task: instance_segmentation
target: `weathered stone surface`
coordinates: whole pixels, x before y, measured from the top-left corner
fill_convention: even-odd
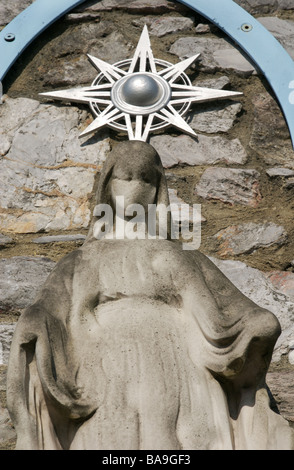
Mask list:
[[[211,259],[219,268],[233,283],[238,289],[257,304],[262,307],[269,310],[275,314],[281,323],[282,333],[277,342],[273,357],[274,362],[279,361],[284,354],[288,356],[290,349],[290,344],[292,343],[294,334],[294,300],[275,287],[272,282],[268,279],[266,274],[256,269],[252,268],[241,262],[230,260],[220,260],[216,258]]]
[[[294,178],[288,178],[284,184],[284,188],[287,189],[292,189],[294,186]]]
[[[242,104],[237,102],[235,103],[231,101],[223,101],[217,102],[216,103],[204,105],[198,104],[200,105],[195,104],[188,116],[188,121],[193,130],[200,132],[213,133],[226,133],[233,127],[238,115],[242,110]]]
[[[0,395],[1,399],[0,406],[0,450],[10,450],[14,449],[16,438],[16,433],[13,426],[7,409],[6,408],[6,399],[5,401],[6,395],[6,385],[7,379],[6,374],[7,370],[7,366],[0,365]]]
[[[72,18],[77,17],[80,12],[85,12],[92,15],[91,18],[96,18],[100,11],[122,10],[137,13],[163,13],[173,11],[184,11],[188,10],[180,2],[170,2],[166,0],[150,0],[147,2],[143,0],[125,1],[127,0],[104,0],[100,1],[94,0],[89,0],[75,9],[68,16]],[[269,13],[278,10],[294,10],[292,0],[236,0],[240,5],[248,11],[252,13]],[[0,4],[0,26],[6,25],[18,14],[31,4],[33,0],[15,0],[12,2],[6,2],[2,1]]]
[[[250,60],[245,57],[245,54],[241,53],[238,49],[234,48],[235,49],[229,48],[217,50],[213,53],[213,57],[217,65],[222,69],[229,70],[233,70],[239,74],[245,76],[249,76],[256,72],[256,69],[252,62],[248,61]]]
[[[178,206],[178,210],[171,210],[172,215],[174,223],[179,223],[188,221],[190,225],[194,222],[193,215],[193,207],[187,204],[183,199],[178,196],[177,190],[170,188],[168,190],[169,194],[170,204]],[[206,219],[201,215],[199,211],[199,206],[197,209],[199,217],[196,218],[199,219],[199,223],[205,223]],[[180,208],[183,204],[185,207]]]
[[[6,388],[7,376],[6,377],[7,367],[5,366],[0,366],[0,392],[5,392]]]
[[[99,23],[83,24],[78,28],[74,37],[69,32],[62,41],[58,41],[53,47],[54,56],[63,58],[59,66],[58,66],[44,75],[44,84],[47,90],[50,87],[72,87],[91,84],[98,74],[97,70],[91,64],[87,57],[87,53],[100,59],[110,63],[114,63],[129,57],[132,50],[132,46],[120,32],[114,30],[114,25],[108,21]],[[71,54],[74,50],[75,54]]]
[[[199,134],[197,140],[188,136],[184,135],[176,137],[165,135],[151,137],[150,142],[158,152],[161,158],[164,168],[170,168],[177,165],[185,166],[183,165],[206,165],[219,163],[238,164],[244,164],[247,160],[247,155],[245,150],[238,139],[229,140],[220,136],[212,137],[206,136]]]
[[[177,190],[169,188],[168,191],[169,195],[170,203],[179,207],[181,204],[185,204],[185,203],[182,199],[178,197]],[[184,219],[181,219],[180,211],[176,210],[177,211],[172,211],[172,216],[175,223],[179,223],[179,222]],[[188,220],[189,224],[193,222],[193,212],[192,208],[188,208],[190,209],[185,213],[185,220]]]
[[[0,3],[0,26],[4,26],[6,25],[11,21],[20,13],[34,1],[32,0],[20,0],[8,1],[2,0]]]
[[[277,8],[283,10],[294,10],[294,6],[292,0],[277,0]],[[256,1],[258,0],[254,0]]]
[[[12,238],[7,236],[0,233],[0,247],[4,247],[13,243],[13,239]]]
[[[148,17],[148,16],[141,19],[133,21],[133,24],[141,28],[146,24],[148,25],[149,29],[149,34],[152,36],[162,37],[168,34],[187,31],[191,30],[194,26],[194,22],[193,19],[184,17],[170,17],[172,16],[164,17]]]
[[[265,28],[270,31],[283,46],[294,59],[294,22],[289,20],[283,20],[277,17],[259,17],[258,19]]]
[[[293,365],[294,365],[294,340],[290,343],[289,347],[290,353],[289,351],[288,359],[290,364]]]
[[[19,98],[17,99],[7,99],[0,109],[1,128],[0,142],[3,136],[2,153],[0,164],[0,198],[2,210],[0,214],[1,227],[7,232],[24,233],[55,230],[79,229],[88,225],[90,214],[88,195],[92,190],[96,173],[105,159],[109,148],[109,142],[104,133],[87,140],[79,140],[78,136],[87,124],[88,114],[74,107],[41,104],[33,100]]]
[[[102,11],[121,10],[132,13],[145,14],[157,14],[169,12],[174,11],[185,11],[188,9],[178,2],[172,2],[165,0],[133,0],[129,1],[125,0],[104,0],[97,2],[97,0],[88,0],[85,4],[78,7],[75,11],[95,11],[99,12]]]
[[[83,12],[80,12],[70,13],[65,16],[65,20],[70,23],[77,23],[88,22],[92,20],[97,21],[100,19],[100,13],[99,13],[95,11],[87,11]]]
[[[203,174],[195,189],[195,194],[205,199],[211,200],[215,200],[234,205],[235,204],[239,204],[256,208],[261,200],[261,196],[259,188],[259,180],[260,174],[254,170],[248,170],[225,168],[208,168]]]
[[[290,423],[294,424],[293,400],[294,392],[294,370],[283,370],[279,371],[275,370],[271,371],[267,374],[267,384],[276,402],[279,411],[281,415],[287,419]]]
[[[267,175],[271,177],[272,178],[279,177],[288,178],[292,176],[294,176],[294,170],[288,169],[289,168],[284,168],[274,167],[276,168],[271,168],[267,170],[266,171]]]
[[[278,10],[293,10],[294,8],[292,0],[236,0],[236,4],[237,3],[249,12],[254,14],[257,13],[264,13],[266,14],[274,12]]]
[[[271,165],[285,166],[294,169],[293,150],[289,136],[289,131],[282,113],[276,101],[267,93],[263,93],[254,97],[253,103],[254,105],[254,119],[252,135],[249,143],[251,148],[257,152],[264,161]]]
[[[206,24],[199,23],[196,27],[195,30],[196,33],[200,34],[204,34],[209,33],[211,32],[211,28],[210,25]]]
[[[259,224],[253,223],[249,223],[232,226],[218,232],[213,238],[217,241],[218,247],[217,252],[218,256],[224,257],[230,255],[237,255],[247,253],[251,253],[257,249],[263,247],[268,247],[274,245],[279,246],[286,242],[287,234],[284,227],[268,222]]]
[[[62,66],[58,67],[44,74],[44,85],[46,86],[46,90],[50,88],[73,87],[83,85],[88,85],[92,83],[96,75],[97,75],[91,66],[86,56],[82,55],[79,59],[75,60],[63,61]]]
[[[273,284],[274,288],[275,288],[282,292],[286,295],[292,300],[294,301],[294,273],[290,272],[276,271],[272,272],[270,272],[266,275],[270,282]]]
[[[10,348],[11,343],[13,334],[15,329],[15,324],[4,324],[0,323],[0,365],[7,365],[8,363]]]
[[[28,116],[33,115],[39,106],[39,102],[35,100],[32,100],[24,98],[20,99],[3,98],[4,103],[0,107],[1,128],[0,129],[1,134],[0,145],[0,156],[5,156],[8,152],[11,146],[14,134],[27,120]]]
[[[190,112],[187,118],[189,123],[194,130],[198,132],[211,133],[226,133],[233,127],[237,120],[238,116],[242,110],[242,105],[237,98],[234,100],[215,100],[215,102],[205,103],[195,103],[192,107]],[[221,90],[230,88],[230,79],[226,76],[220,76],[220,77],[209,79],[199,81],[199,80],[194,81],[192,85],[207,88]],[[224,146],[224,151],[227,151],[225,144]]]
[[[46,279],[53,269],[56,263],[49,259],[40,257],[13,257],[11,258],[5,258],[0,260],[0,310],[7,311],[19,311],[25,308],[32,303],[37,293],[38,289]]]
[[[80,24],[84,22],[94,21],[97,22],[99,21],[101,17],[100,13],[94,10],[90,11],[85,11],[69,13],[63,18],[69,23],[76,23]]]
[[[73,55],[75,59],[83,55],[86,56],[87,53],[96,53],[105,54],[105,50],[109,49],[108,43],[112,40],[118,49],[118,51],[113,50],[114,58],[120,49],[119,40],[123,41],[121,45],[126,44],[125,38],[118,32],[113,23],[108,18],[107,20],[95,21],[86,24],[82,23],[74,28],[74,34],[72,33],[72,29],[68,28],[62,35],[62,40],[59,38],[54,39],[49,45],[50,48],[55,57],[63,59],[63,62],[67,62],[68,56]],[[93,73],[98,73],[93,66]]]
[[[16,434],[11,422],[8,411],[0,405],[0,446],[4,443],[12,439],[16,439]]]
[[[78,234],[76,235],[56,235],[39,237],[33,240],[34,243],[39,244],[55,243],[60,242],[80,242],[84,241],[86,237],[85,235]]]
[[[267,175],[272,179],[275,178],[279,178],[281,182],[281,187],[284,189],[288,190],[293,188],[294,186],[294,170],[291,170],[287,168],[273,168],[266,171]]]
[[[212,78],[204,80],[198,81],[200,80],[196,80],[193,84],[195,86],[200,86],[198,87],[217,89],[219,90],[227,88],[230,84],[230,79],[228,76],[224,75],[216,78]]]
[[[248,76],[255,72],[255,68],[239,50],[234,47],[225,39],[216,37],[212,38],[208,37],[195,36],[193,37],[182,37],[175,42],[170,49],[170,53],[177,55],[179,58],[184,59],[200,52],[201,55],[197,64],[197,68],[200,68],[202,71],[214,73],[218,70],[233,70],[237,73]]]

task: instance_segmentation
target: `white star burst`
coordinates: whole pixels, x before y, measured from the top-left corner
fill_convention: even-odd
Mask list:
[[[185,71],[198,58],[200,54],[195,55],[175,65],[154,58],[151,47],[147,26],[145,26],[132,59],[128,59],[112,65],[92,56],[87,56],[99,73],[91,86],[40,94],[43,96],[71,102],[88,103],[93,111],[95,118],[92,122],[80,136],[84,136],[97,131],[106,126],[127,132],[130,140],[138,140],[147,141],[149,134],[154,131],[169,126],[173,126],[192,136],[197,137],[197,135],[185,120],[184,116],[190,108],[191,104],[239,96],[241,93],[192,86],[190,81]]]

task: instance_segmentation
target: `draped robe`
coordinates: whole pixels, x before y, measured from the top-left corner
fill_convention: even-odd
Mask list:
[[[280,324],[273,314],[257,306],[240,292],[206,256],[197,251],[185,251],[178,240],[136,240],[98,239],[93,236],[97,218],[93,217],[87,239],[83,246],[66,256],[58,263],[40,291],[36,300],[20,317],[13,338],[8,369],[7,404],[17,435],[17,449],[104,449],[116,450],[243,449],[294,449],[292,430],[283,418],[271,410],[265,379],[275,343],[280,333]],[[145,143],[133,141],[118,144],[112,151],[104,165],[97,192],[97,203],[113,204],[114,190],[123,192],[131,202],[147,204],[154,199],[154,204],[169,204],[165,175],[159,156],[153,147]]]
[[[210,260],[199,252],[183,251],[179,242],[168,241],[92,240],[60,261],[48,279],[35,302],[20,318],[13,341],[8,380],[9,408],[17,430],[19,449],[142,449],[155,450],[200,449],[293,449],[293,435],[288,423],[270,409],[265,379],[273,348],[280,331],[279,323],[273,314],[259,307],[238,291]]]

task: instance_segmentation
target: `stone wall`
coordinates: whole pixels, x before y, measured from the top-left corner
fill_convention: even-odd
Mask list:
[[[31,303],[39,288],[60,258],[82,244],[87,232],[100,170],[110,149],[126,137],[109,129],[81,140],[77,137],[93,119],[87,107],[53,103],[40,98],[38,93],[61,88],[90,84],[97,74],[87,59],[87,52],[111,63],[132,56],[144,24],[148,25],[155,57],[174,63],[192,54],[201,53],[200,60],[187,72],[194,85],[244,92],[238,99],[193,106],[188,117],[189,124],[198,133],[198,141],[171,129],[153,136],[149,142],[159,151],[165,168],[171,195],[174,201],[202,204],[202,242],[200,250],[209,256],[242,292],[277,315],[281,323],[283,332],[276,346],[268,379],[268,384],[281,414],[294,424],[294,217],[294,153],[284,117],[267,82],[258,70],[226,36],[203,18],[178,3],[164,0],[104,0],[87,2],[54,24],[31,45],[12,68],[4,82],[4,95],[0,109],[0,442],[0,449],[13,449],[15,434],[5,407],[5,376],[11,338],[17,319],[25,307]],[[272,32],[294,58],[294,0],[239,0],[238,2]],[[0,0],[0,28],[4,26],[32,1]]]

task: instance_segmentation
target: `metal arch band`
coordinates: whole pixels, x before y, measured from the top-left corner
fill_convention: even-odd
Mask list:
[[[215,24],[238,44],[266,77],[280,104],[287,122],[294,147],[294,62],[288,53],[266,28],[232,0],[178,0],[183,4],[205,17]],[[0,32],[0,84],[13,64],[29,44],[50,25],[72,9],[85,2],[84,0],[40,0],[35,0],[28,8],[21,13],[8,25]]]

